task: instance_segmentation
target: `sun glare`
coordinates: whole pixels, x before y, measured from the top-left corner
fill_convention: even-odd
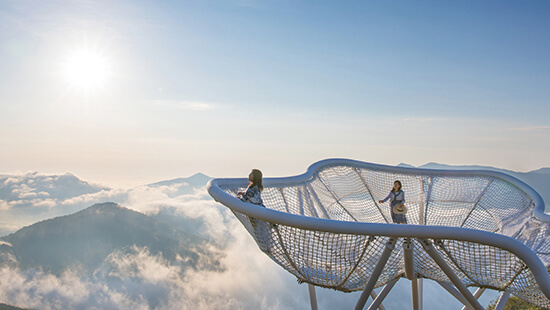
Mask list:
[[[101,53],[90,50],[81,50],[77,51],[74,51],[67,59],[64,66],[64,75],[69,85],[78,90],[87,90],[85,91],[95,90],[106,85],[110,75],[110,67],[108,61]]]

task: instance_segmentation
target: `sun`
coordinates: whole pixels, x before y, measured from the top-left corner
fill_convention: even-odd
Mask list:
[[[87,49],[79,49],[71,52],[64,63],[63,70],[63,74],[66,81],[73,89],[84,91],[92,91],[103,87],[107,84],[111,74],[110,65],[108,59],[98,51]]]

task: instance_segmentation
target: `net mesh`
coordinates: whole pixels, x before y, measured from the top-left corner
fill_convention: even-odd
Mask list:
[[[389,203],[377,203],[387,196],[395,180],[401,180],[408,210],[406,217],[408,224],[462,227],[501,234],[517,239],[531,248],[546,266],[550,266],[550,229],[547,223],[540,222],[532,216],[534,204],[531,198],[512,183],[490,176],[446,176],[423,174],[386,172],[382,169],[362,168],[342,164],[320,167],[308,181],[296,184],[271,184],[263,189],[262,198],[267,208],[288,213],[333,220],[375,223],[392,223]],[[235,212],[237,217],[252,236],[261,250],[300,281],[345,292],[363,290],[389,238],[382,236],[352,235],[307,230],[268,222]],[[550,307],[550,302],[540,290],[532,273],[518,257],[503,249],[471,242],[452,240],[435,240],[434,246],[460,279],[467,285],[507,291],[527,301],[543,307]],[[414,255],[414,269],[417,276],[442,282],[451,283],[446,275],[426,252],[418,240],[413,239]],[[398,238],[390,257],[376,285],[381,286],[404,274],[403,238]],[[235,196],[243,187],[227,187],[221,189]]]

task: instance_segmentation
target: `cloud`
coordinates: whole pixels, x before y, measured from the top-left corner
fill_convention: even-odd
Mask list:
[[[50,199],[42,199],[44,200],[38,199],[29,200],[31,201],[29,202],[35,207],[41,207],[50,208],[54,207],[58,204],[56,200]]]
[[[148,249],[135,246],[133,246],[131,252],[129,253],[118,251],[111,254],[106,260],[107,263],[112,265],[115,269],[108,274],[111,277],[115,277],[121,279],[126,277],[133,278],[138,278],[154,284],[169,281],[175,277],[177,277],[178,270],[175,266],[171,266],[169,261],[163,258],[161,254],[151,255]]]
[[[17,305],[21,307],[39,309],[103,309],[107,308],[114,309],[149,309],[142,302],[131,300],[122,292],[112,289],[103,282],[92,279],[81,278],[78,273],[67,271],[58,277],[35,270],[24,270],[2,267],[0,271],[0,301],[7,303]]]
[[[157,100],[153,103],[158,106],[162,106],[177,109],[187,110],[194,111],[209,111],[214,109],[214,108],[219,105],[210,103],[195,101],[177,101],[161,100]]]
[[[160,309],[286,309],[307,307],[307,288],[301,285],[302,293],[298,299],[293,290],[288,288],[298,286],[295,279],[262,254],[247,232],[228,209],[221,207],[208,196],[205,188],[196,189],[192,194],[169,197],[179,185],[140,188],[129,190],[124,205],[135,210],[155,215],[168,210],[171,217],[199,223],[199,230],[212,241],[207,246],[209,255],[201,256],[196,268],[188,268],[181,257],[170,262],[160,254],[151,254],[147,248],[134,247],[129,250],[115,250],[92,276],[84,276],[75,271],[68,270],[58,277],[36,270],[24,270],[4,266],[0,271],[0,301],[24,307],[47,309],[67,308]],[[81,197],[85,201],[106,194],[102,192]]]
[[[143,213],[150,214],[157,214],[169,216],[174,220],[181,220],[185,219],[185,223],[182,222],[182,226],[188,226],[192,225],[194,232],[218,244],[224,244],[227,240],[227,225],[232,219],[233,215],[226,209],[217,204],[208,194],[205,187],[195,188],[192,194],[186,194],[173,197],[172,193],[180,191],[182,184],[174,184],[169,186],[163,186],[155,187],[143,186],[134,188],[128,191],[126,200],[119,202],[127,208]]]
[[[73,197],[60,201],[59,204],[65,206],[73,206],[78,205],[84,207],[86,207],[96,203],[107,201],[111,201],[115,202],[124,201],[127,199],[128,193],[126,190],[116,189],[111,189],[107,190],[102,190],[98,192],[94,193],[86,194]]]
[[[424,123],[437,122],[441,122],[449,120],[448,118],[438,118],[434,117],[430,118],[428,117],[426,118],[404,118],[403,120],[406,122],[417,122]]]
[[[509,131],[529,132],[543,132],[550,131],[550,126],[533,126],[531,127],[524,127],[512,128],[508,128]]]
[[[4,267],[0,268],[0,298],[2,302],[30,308],[51,309],[69,308],[76,309],[217,309],[309,309],[307,286],[298,284],[295,278],[278,266],[262,253],[238,221],[234,218],[225,228],[231,240],[224,249],[217,248],[220,260],[220,268],[211,269],[207,258],[195,268],[186,268],[177,260],[170,261],[158,254],[152,254],[147,248],[133,247],[129,250],[116,250],[106,259],[104,264],[91,276],[84,277],[77,272],[68,270],[58,277],[36,270],[24,270]],[[331,290],[316,288],[320,308],[352,308],[361,292],[345,294]],[[443,293],[441,288],[429,283],[425,286],[426,309],[439,309],[450,305],[458,309],[459,303]],[[410,289],[407,280],[401,280],[384,303],[387,309],[410,308]]]
[[[14,175],[0,175],[0,219],[0,236],[14,231],[25,226],[44,219],[71,214],[97,203],[109,201],[122,202],[127,201],[127,191],[110,189],[83,181],[76,176],[70,173],[58,175],[45,175],[34,172],[29,172],[24,174]]]
[[[209,214],[199,215],[199,209],[206,204],[213,204],[212,200],[203,187],[200,191],[184,181],[170,185],[156,186],[141,186],[129,190],[117,189],[110,189],[88,183],[71,174],[55,175],[41,175],[35,172],[14,176],[0,176],[0,184],[5,184],[0,189],[0,231],[0,235],[12,232],[22,227],[44,219],[71,214],[97,203],[114,202],[143,213],[157,213],[162,209],[169,206],[175,208],[175,212],[195,219],[202,218],[214,232],[219,230],[212,223],[217,214]],[[182,196],[181,193],[189,193]]]
[[[3,184],[1,191],[2,200],[9,202],[15,202],[15,205],[33,207],[36,202],[32,199],[47,197],[57,202],[78,196],[95,193],[108,189],[97,185],[91,184],[81,180],[76,176],[70,173],[66,173],[61,175],[42,175],[35,172],[30,172],[23,175],[0,176],[0,184]]]
[[[301,299],[289,298],[287,302],[282,299],[288,289],[288,284],[297,286],[295,281],[272,263],[266,256],[260,253],[255,245],[236,219],[232,219],[230,224],[226,226],[226,232],[231,240],[223,250],[215,246],[211,246],[217,258],[221,258],[220,268],[211,268],[210,258],[206,257],[202,258],[196,269],[188,268],[179,260],[169,261],[160,254],[152,255],[147,248],[132,247],[129,251],[116,250],[106,259],[104,265],[95,272],[93,276],[84,277],[77,272],[68,270],[58,277],[36,270],[24,270],[4,267],[0,268],[0,300],[7,303],[30,308],[53,309],[65,308],[160,309],[282,309],[301,308],[307,305],[305,295]]]
[[[11,209],[13,206],[8,202],[4,200],[1,200],[0,198],[0,212],[2,211],[6,211]]]

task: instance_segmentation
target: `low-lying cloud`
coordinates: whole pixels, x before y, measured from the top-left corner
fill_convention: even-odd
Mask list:
[[[0,270],[0,301],[22,307],[46,309],[74,308],[79,309],[242,309],[293,309],[307,307],[307,290],[303,284],[301,294],[296,294],[294,287],[299,286],[291,276],[279,268],[260,252],[250,236],[227,209],[218,208],[212,200],[196,205],[191,202],[205,195],[202,189],[197,194],[170,200],[160,195],[152,195],[149,201],[145,201],[144,191],[135,192],[136,196],[128,196],[140,201],[138,208],[151,212],[156,209],[154,201],[162,201],[163,205],[176,206],[177,211],[172,214],[190,215],[198,219],[205,218],[206,231],[213,239],[212,250],[219,261],[219,268],[210,268],[212,258],[208,257],[201,258],[195,268],[189,268],[179,259],[169,261],[160,254],[151,254],[147,248],[134,247],[129,251],[114,251],[91,276],[84,276],[77,271],[68,270],[58,277],[38,270],[24,270],[4,266]],[[221,248],[216,242],[223,243]]]

